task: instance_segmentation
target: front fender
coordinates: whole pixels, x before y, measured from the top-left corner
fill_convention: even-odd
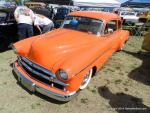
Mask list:
[[[16,52],[18,55],[25,56],[27,55],[29,51],[34,40],[36,40],[37,37],[32,37],[30,38],[29,38],[19,41],[14,44],[13,45],[13,46],[16,50]]]
[[[68,75],[68,80],[64,82],[68,82],[66,83],[70,84],[68,88],[73,91],[74,90],[80,89],[79,88],[83,79],[85,75],[89,70],[95,66],[95,61],[99,58],[100,54],[102,54],[104,50],[104,45],[100,45],[98,44],[92,48],[86,50],[86,51],[79,53],[72,54],[71,57],[67,58],[64,59],[66,60],[61,60],[59,63],[55,64],[54,69],[53,67],[53,72],[57,72],[57,70],[61,68],[62,69],[66,71]]]

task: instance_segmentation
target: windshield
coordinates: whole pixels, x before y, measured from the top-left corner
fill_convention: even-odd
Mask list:
[[[61,8],[57,10],[57,12],[62,13],[66,13],[66,15],[69,11],[70,10],[65,8]]]
[[[133,15],[134,17],[135,13],[127,13],[124,15]]]
[[[128,15],[135,16],[136,14],[132,12],[124,12],[120,14],[123,15]]]
[[[102,21],[100,20],[98,20],[90,18],[84,17],[79,17],[70,16],[66,17],[66,18],[62,26],[64,28],[70,29],[78,31],[85,32],[93,34],[100,35],[100,30],[102,26]]]
[[[0,23],[4,22],[6,18],[7,14],[4,12],[0,11]]]

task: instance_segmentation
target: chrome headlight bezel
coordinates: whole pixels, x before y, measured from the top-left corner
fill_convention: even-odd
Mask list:
[[[66,73],[67,72],[62,69],[59,69],[56,74],[58,78],[59,79],[63,80],[67,80],[68,78],[68,74]]]

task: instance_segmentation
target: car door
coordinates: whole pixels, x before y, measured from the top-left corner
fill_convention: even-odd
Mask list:
[[[120,35],[120,31],[121,23],[119,25],[118,20],[112,20],[108,22],[107,22],[104,29],[103,35],[106,41],[106,43],[108,47],[107,47],[109,51],[114,52],[118,49],[120,38],[119,39]]]
[[[116,49],[118,46],[118,44],[116,43],[118,43],[120,39],[117,37],[119,37],[118,26],[118,21],[116,20],[112,20],[107,22],[103,25],[102,29],[103,29],[101,33],[103,34],[100,37],[100,42],[102,41],[104,43],[100,43],[99,49],[100,49],[100,53],[98,57],[98,61],[97,59],[96,64],[98,68],[98,69],[105,63],[112,54],[112,53],[116,51]]]
[[[3,35],[3,37],[7,38],[4,40],[8,40],[5,42],[7,42],[7,46],[8,45],[13,42],[16,42],[17,40],[17,24],[14,17],[13,10],[11,11],[8,10],[8,11],[3,12],[5,11],[2,12],[6,14],[5,20],[0,26],[0,31]]]
[[[7,13],[2,10],[0,10],[0,52],[5,50],[7,48],[8,44],[7,37],[5,35],[6,33],[5,32],[9,32],[6,30],[5,31],[4,33],[4,31],[6,25],[5,21],[6,23]]]
[[[7,23],[7,30],[9,30],[9,40],[14,41],[12,42],[16,42],[18,40],[17,37],[17,23],[14,16],[14,12],[13,11],[8,14]]]

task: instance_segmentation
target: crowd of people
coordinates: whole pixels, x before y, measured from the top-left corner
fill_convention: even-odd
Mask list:
[[[46,17],[42,15],[38,14],[34,14],[32,10],[26,6],[18,6],[15,11],[14,14],[14,16],[17,22],[18,26],[18,31],[17,36],[18,34],[18,39],[21,40],[26,38],[31,37],[34,35],[34,31],[33,26],[34,26],[39,30],[40,34],[46,33],[47,32],[53,29],[54,26],[53,21]]]

